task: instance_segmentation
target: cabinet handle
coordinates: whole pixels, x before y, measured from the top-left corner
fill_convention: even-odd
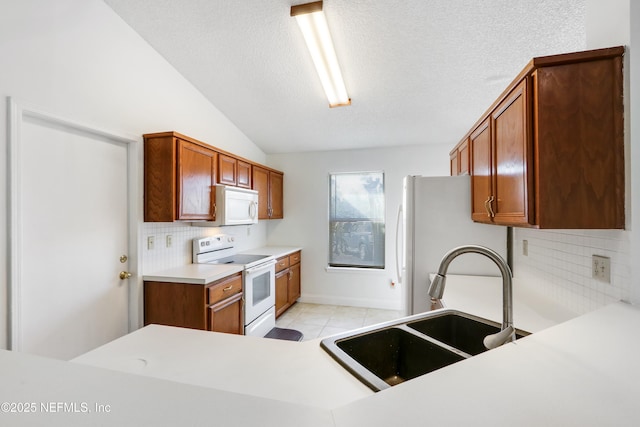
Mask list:
[[[292,278],[293,274],[294,273],[290,270],[288,273],[289,279],[290,280]]]
[[[485,202],[485,208],[487,212],[487,214],[489,218],[493,218],[495,215],[495,214],[492,208],[492,203],[494,200],[494,196],[489,196],[487,200]]]
[[[233,285],[231,285],[223,289],[223,292],[226,292],[232,289],[233,287]]]

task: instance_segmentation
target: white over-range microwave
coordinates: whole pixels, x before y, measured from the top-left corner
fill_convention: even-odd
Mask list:
[[[215,185],[215,203],[216,221],[193,222],[192,224],[202,226],[217,226],[248,225],[258,223],[258,191],[231,186],[221,185]]]

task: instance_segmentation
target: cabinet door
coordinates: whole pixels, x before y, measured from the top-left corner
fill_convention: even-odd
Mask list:
[[[530,142],[528,127],[527,81],[525,78],[512,92],[494,111],[491,116],[494,132],[494,151],[495,167],[494,196],[495,200],[492,206],[495,211],[495,221],[504,224],[527,224],[530,217],[529,213],[527,168],[528,162]]]
[[[186,141],[179,140],[178,161],[178,184],[177,211],[179,220],[215,220],[215,192],[211,190],[216,181],[216,152]]]
[[[270,219],[283,219],[283,176],[282,174],[271,171],[269,175],[270,182],[269,189],[269,195],[271,211],[270,212]]]
[[[276,302],[275,306],[276,310],[276,317],[280,316],[284,312],[290,307],[288,292],[289,280],[289,270],[285,269],[278,273],[275,278],[275,290]]]
[[[459,146],[457,155],[458,159],[458,175],[468,175],[470,170],[470,164],[469,160],[470,156],[469,149],[469,144],[468,139]]]
[[[458,154],[457,150],[454,150],[454,151],[450,153],[450,174],[451,176],[455,176],[459,175],[458,158]]]
[[[258,219],[269,219],[269,213],[270,209],[269,204],[269,171],[265,169],[255,166],[253,166],[252,189],[258,191],[259,197]]]
[[[216,304],[209,307],[209,323],[208,328],[210,331],[236,334],[243,334],[243,322],[242,317],[243,313],[242,306],[242,293],[239,293]]]
[[[233,157],[225,155],[226,154],[218,153],[219,165],[219,177],[218,182],[222,184],[235,186],[237,182],[236,178],[237,174],[237,160]]]
[[[144,325],[157,324],[205,330],[207,325],[205,290],[202,286],[195,286],[191,284],[179,283],[144,281]]]
[[[288,297],[288,302],[291,304],[295,303],[297,299],[301,296],[301,288],[300,267],[300,263],[290,266],[289,270]]]
[[[252,173],[252,169],[251,164],[238,160],[237,163],[237,181],[236,186],[244,188],[251,188],[252,179],[251,181]]]
[[[490,122],[488,119],[481,123],[478,127],[470,136],[471,152],[471,166],[472,220],[482,222],[492,222],[492,217],[490,208],[492,192],[492,151]]]

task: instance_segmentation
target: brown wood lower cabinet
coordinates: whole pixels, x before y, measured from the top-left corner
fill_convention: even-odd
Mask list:
[[[144,281],[144,325],[157,324],[182,327],[228,333],[243,334],[243,306],[242,277],[241,272],[205,285],[200,285],[183,283]]]
[[[291,307],[301,295],[301,252],[298,251],[292,254],[278,258],[276,262],[276,317],[278,317]]]
[[[242,334],[243,329],[242,314],[242,292],[232,297],[223,300],[209,307],[209,319],[208,330],[218,332],[237,334]]]

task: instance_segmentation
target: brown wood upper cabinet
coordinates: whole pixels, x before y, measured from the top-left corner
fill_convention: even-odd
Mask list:
[[[176,132],[163,132],[144,135],[144,222],[194,221],[199,220],[214,221],[216,211],[214,187],[216,183],[246,188],[258,189],[260,193],[260,207],[264,215],[260,215],[259,219],[283,218],[282,201],[282,191],[283,173],[258,165]],[[254,168],[267,174],[260,175],[257,183],[251,178]]]
[[[469,150],[468,139],[465,139],[454,148],[450,153],[450,172],[452,176],[463,175],[469,175]]]
[[[236,186],[244,188],[252,188],[252,165],[237,158],[237,181]]]
[[[217,153],[208,147],[180,137],[172,133],[145,135],[144,156],[144,220],[151,222],[170,222],[176,220],[215,220],[215,193],[212,189],[216,182]]]
[[[245,188],[251,188],[251,164],[231,156],[219,152],[218,157],[219,161],[218,168],[219,173],[218,176],[218,182],[221,184],[230,185]]]
[[[502,225],[557,229],[624,229],[624,192],[623,85],[622,64],[623,46],[590,51],[536,58],[531,61],[451,153],[451,174],[461,174],[458,158],[454,169],[453,158],[460,156],[464,144],[468,144],[470,156],[470,173],[472,177],[472,220]]]
[[[259,206],[258,219],[283,219],[283,174],[279,172],[254,165],[253,168],[253,189],[259,192]]]
[[[234,186],[237,184],[237,162],[236,158],[223,154],[218,154],[218,182],[222,184]]]

